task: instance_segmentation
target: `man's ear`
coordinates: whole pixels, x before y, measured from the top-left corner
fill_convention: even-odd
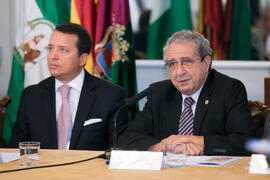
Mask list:
[[[85,65],[88,59],[89,54],[85,53],[84,53],[80,55],[80,65],[83,66]]]
[[[204,62],[208,70],[209,70],[211,63],[212,59],[211,61],[211,57],[207,56],[204,58]]]

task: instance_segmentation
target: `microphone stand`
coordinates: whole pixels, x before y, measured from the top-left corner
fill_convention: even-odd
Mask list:
[[[117,136],[117,117],[120,112],[121,111],[129,105],[127,102],[126,104],[122,106],[122,107],[117,110],[114,116],[113,123],[113,131],[112,146],[111,148],[106,150],[105,153],[105,157],[106,155],[105,159],[110,159],[111,153],[112,150],[116,150],[120,148],[117,148],[117,139],[118,141]]]
[[[120,112],[121,111],[128,106],[128,103],[126,103],[126,104],[117,110],[114,116],[113,123],[113,130],[114,128],[113,133],[113,137],[112,146],[112,150],[114,150],[118,149],[117,146],[117,117]]]
[[[114,116],[113,123],[113,133],[112,146],[111,148],[106,150],[105,153],[106,159],[110,159],[111,153],[112,150],[116,150],[120,148],[117,148],[117,117],[120,112],[125,108],[135,103],[141,99],[146,96],[150,93],[152,88],[150,87],[141,92],[135,96],[128,99],[124,105],[119,108],[116,112]]]

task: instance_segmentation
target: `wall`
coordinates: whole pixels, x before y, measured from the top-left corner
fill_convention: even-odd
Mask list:
[[[19,0],[1,0],[0,5],[0,25],[1,29],[0,40],[0,98],[1,98],[6,95],[7,95],[7,90],[8,88],[11,71],[12,61],[12,48],[14,43],[16,30],[17,18],[17,5]]]

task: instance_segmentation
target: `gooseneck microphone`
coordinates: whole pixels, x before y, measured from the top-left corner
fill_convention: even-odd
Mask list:
[[[145,97],[152,91],[152,87],[149,87],[142,91],[138,94],[128,99],[124,105],[119,108],[116,112],[114,116],[113,123],[113,133],[112,148],[108,150],[106,150],[105,154],[107,159],[111,158],[110,157],[110,154],[111,150],[116,150],[117,148],[117,118],[119,113],[125,108],[131,105],[132,105],[138,101]]]
[[[151,87],[148,87],[148,88],[142,91],[138,94],[128,99],[124,105],[118,109],[114,116],[113,123],[114,129],[113,136],[113,140],[112,149],[116,149],[117,147],[117,118],[119,113],[125,108],[131,105],[132,105],[149,94],[151,91]]]
[[[126,105],[131,105],[135,103],[140,100],[146,96],[151,92],[152,88],[153,87],[148,87],[148,88],[142,91],[138,94],[137,95],[130,98],[126,101]]]

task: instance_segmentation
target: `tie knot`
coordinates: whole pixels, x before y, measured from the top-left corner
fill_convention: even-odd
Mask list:
[[[184,105],[188,107],[191,107],[194,102],[195,101],[191,98],[193,97],[186,97],[184,101]]]
[[[64,98],[68,98],[70,88],[71,87],[67,85],[63,85],[58,88],[63,99]]]

